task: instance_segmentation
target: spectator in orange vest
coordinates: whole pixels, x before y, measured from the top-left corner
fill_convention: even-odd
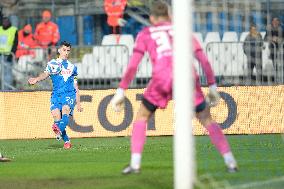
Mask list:
[[[32,55],[33,57],[35,56],[35,52],[29,48],[35,48],[36,46],[36,42],[33,36],[32,31],[32,27],[29,23],[28,25],[25,25],[23,29],[21,29],[18,33],[18,44],[16,54],[16,58],[19,58],[20,56],[27,55]]]
[[[126,23],[127,22],[123,19],[123,15],[125,7],[127,3],[127,0],[105,0],[104,3],[104,8],[107,15],[108,16],[107,21],[108,25],[112,27],[113,28],[113,32],[114,34],[119,33],[121,33],[120,28],[120,26],[124,26]]]
[[[59,30],[57,24],[51,21],[51,12],[47,10],[44,10],[42,14],[42,22],[39,23],[36,27],[35,33],[34,36],[38,43],[41,47],[46,48],[52,46],[54,47],[56,45],[60,38]]]

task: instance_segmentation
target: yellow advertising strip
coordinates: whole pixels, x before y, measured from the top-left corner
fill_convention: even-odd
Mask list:
[[[284,86],[265,86],[261,87],[244,86],[240,87],[219,87],[222,98],[221,103],[211,111],[214,118],[221,126],[225,134],[251,134],[274,133],[279,133],[283,132],[284,126]],[[74,116],[70,119],[70,123],[67,131],[71,138],[84,137],[101,137],[124,136],[130,136],[132,129],[132,124],[140,104],[142,89],[131,89],[126,91],[127,100],[125,110],[119,113],[113,111],[108,103],[116,90],[81,90],[81,100],[84,111],[80,112],[74,111]],[[51,128],[53,121],[49,108],[50,92],[44,92],[4,92],[0,93],[0,139],[23,139],[46,138],[55,138]],[[148,136],[169,135],[173,135],[173,103],[170,102],[167,109],[156,111],[155,116],[149,121],[147,134]],[[194,135],[205,135],[208,133],[195,118],[193,121],[193,131]],[[203,88],[206,94],[207,88]]]

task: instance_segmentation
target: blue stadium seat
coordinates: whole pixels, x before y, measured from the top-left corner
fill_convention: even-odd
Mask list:
[[[193,18],[193,22],[194,20],[193,26],[193,30],[196,32],[200,32],[201,31],[200,24],[200,18],[199,14],[198,14],[195,12],[194,11]]]
[[[69,42],[73,45],[77,45],[78,43],[77,39],[77,35],[76,20],[74,16],[61,16],[57,18],[57,23],[59,28],[60,36],[60,41],[64,41],[65,40]]]
[[[265,30],[265,26],[263,22],[263,19],[261,13],[262,12],[254,11],[251,13],[251,20],[257,27],[259,32],[260,31]]]
[[[243,23],[242,19],[242,15],[239,13],[235,14],[234,14],[229,17],[229,31],[234,31],[238,33],[239,34],[243,31],[242,28]]]
[[[227,32],[228,21],[227,17],[227,13],[225,12],[221,12],[218,14],[219,20],[219,32],[221,36],[221,38],[226,30]]]
[[[208,12],[206,15],[206,31],[208,32],[212,32],[213,30],[213,19],[212,12]]]
[[[94,44],[94,20],[93,16],[84,16],[83,19],[83,24],[84,32],[83,30],[84,36],[84,44],[86,45],[90,45]]]
[[[130,34],[134,36],[135,38],[138,33],[139,32],[143,29],[144,25],[132,18],[128,18],[127,20],[126,18],[127,22],[125,26],[121,28],[122,30],[122,34]]]

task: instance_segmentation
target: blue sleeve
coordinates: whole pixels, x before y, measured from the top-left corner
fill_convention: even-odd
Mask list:
[[[77,66],[74,65],[73,73],[72,76],[78,76]]]

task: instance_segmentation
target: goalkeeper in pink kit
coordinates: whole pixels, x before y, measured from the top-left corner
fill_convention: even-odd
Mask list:
[[[152,26],[144,28],[141,32],[138,33],[132,55],[126,71],[113,98],[112,97],[111,103],[115,111],[120,111],[124,102],[124,91],[126,90],[133,79],[136,73],[138,65],[143,57],[145,52],[148,52],[151,58],[152,66],[152,77],[143,95],[142,102],[133,125],[133,129],[131,139],[131,159],[130,164],[122,170],[122,174],[139,173],[140,171],[143,148],[146,140],[146,133],[147,123],[152,114],[159,108],[164,109],[172,98],[172,85],[173,79],[172,60],[172,27],[168,12],[168,5],[161,1],[157,1],[151,6],[150,19]],[[196,116],[202,125],[208,130],[211,141],[216,148],[223,157],[226,165],[229,172],[233,172],[237,171],[237,163],[232,153],[228,142],[218,124],[212,119],[209,106],[217,105],[220,98],[215,81],[214,74],[206,56],[197,40],[193,37],[193,42],[194,54],[196,58],[200,63],[206,75],[209,88],[208,100],[206,100],[202,92],[199,81],[199,77],[194,69],[195,81],[195,106]]]

